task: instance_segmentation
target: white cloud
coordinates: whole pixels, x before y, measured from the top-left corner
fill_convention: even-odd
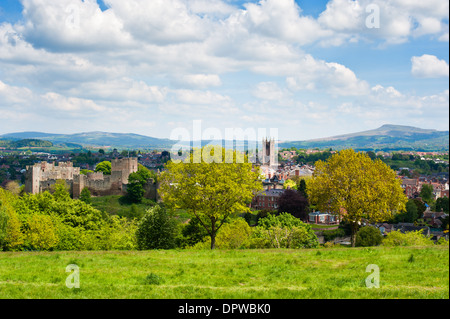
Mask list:
[[[419,57],[417,56],[412,57],[411,61],[412,63],[412,67],[411,72],[413,76],[421,78],[432,78],[445,77],[449,77],[449,67],[448,63],[444,60],[439,60],[436,56],[432,55],[425,54]]]
[[[260,98],[258,99],[269,100],[280,101],[290,96],[291,95],[287,90],[283,89],[282,89],[274,82],[262,82],[258,84],[257,84],[252,93],[255,97]]]
[[[205,89],[211,87],[217,87],[222,85],[220,77],[216,74],[192,74],[186,75],[176,76],[172,81],[175,85],[180,86],[184,86],[190,88]]]
[[[314,90],[324,91],[330,94],[335,95],[349,96],[356,95],[362,95],[367,93],[369,88],[368,83],[362,80],[358,79],[354,72],[343,65],[336,63],[330,63],[320,60],[315,60],[312,56],[308,55],[304,57],[295,70],[295,75],[287,78],[288,87],[293,90]]]
[[[54,51],[70,51],[91,50],[102,51],[114,48],[128,46],[133,43],[131,36],[123,30],[123,22],[115,15],[116,11],[112,10],[101,11],[95,0],[60,0],[56,1],[46,0],[22,0],[23,10],[23,15],[25,22],[23,25],[17,25],[17,29],[22,33],[25,39],[36,47]]]

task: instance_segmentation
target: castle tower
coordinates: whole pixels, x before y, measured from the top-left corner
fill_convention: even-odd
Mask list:
[[[111,162],[111,176],[114,182],[120,182],[124,184],[128,184],[128,178],[131,173],[137,172],[138,168],[138,160],[135,156],[131,158],[113,159]]]

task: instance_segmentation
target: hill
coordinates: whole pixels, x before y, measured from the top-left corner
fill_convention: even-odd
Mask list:
[[[135,134],[118,133],[96,132],[91,132],[72,134],[54,134],[38,132],[22,132],[2,135],[2,138],[11,140],[27,138],[42,138],[55,144],[56,145],[69,145],[78,144],[83,146],[100,147],[112,147],[120,149],[142,149],[165,148],[169,148],[176,142],[165,139],[161,139]]]
[[[24,139],[16,140],[0,139],[0,146],[6,148],[14,149],[23,148],[29,148],[52,147],[53,143],[49,141],[42,140],[36,139]]]
[[[294,141],[284,142],[279,144],[279,148],[288,148],[292,147],[301,148],[332,148],[337,150],[347,148],[352,148],[356,150],[379,150],[390,151],[394,150],[417,151],[449,151],[449,131],[439,131],[408,126],[394,125],[384,125],[379,128],[372,130],[318,139],[303,141]]]
[[[374,150],[390,151],[394,150],[415,151],[449,151],[449,131],[440,131],[400,125],[384,125],[376,129],[325,138],[302,141],[285,141],[279,143],[279,149],[295,147],[300,149],[313,148],[325,149],[330,148],[337,150],[348,148],[365,151]],[[91,132],[72,134],[56,134],[37,132],[21,132],[2,135],[0,139],[14,141],[26,139],[44,139],[59,147],[77,146],[92,147],[108,147],[120,149],[170,149],[177,141],[157,138],[136,134],[97,132]],[[245,141],[235,141],[238,149],[244,148]],[[225,141],[215,141],[211,143],[225,145]],[[202,141],[203,146],[210,141]],[[179,144],[191,144],[189,142]]]

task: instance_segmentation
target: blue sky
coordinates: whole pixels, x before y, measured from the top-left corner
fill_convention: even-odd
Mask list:
[[[127,132],[166,138],[177,128],[192,129],[193,120],[202,120],[203,128],[212,127],[224,132],[228,128],[276,128],[281,140],[300,140],[324,137],[376,128],[384,124],[408,125],[448,131],[449,96],[448,0],[413,1],[349,0],[309,1],[279,0],[246,1],[224,0],[156,0],[152,1],[88,0],[3,0],[0,5],[0,134],[22,131],[40,131],[58,133],[71,133],[91,131]],[[380,22],[377,28],[369,28],[366,22],[371,13]],[[374,5],[379,14],[370,10]]]

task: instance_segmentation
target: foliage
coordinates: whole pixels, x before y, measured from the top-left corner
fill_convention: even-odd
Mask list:
[[[406,204],[406,212],[398,214],[395,217],[395,223],[404,222],[411,223],[415,222],[418,218],[419,217],[418,210],[416,203],[414,200],[410,199]]]
[[[384,246],[422,246],[433,245],[433,241],[429,238],[423,235],[421,230],[417,231],[414,231],[403,233],[400,231],[392,231],[388,233],[382,242]]]
[[[298,191],[307,199],[308,199],[307,188],[306,180],[303,178],[299,180],[298,187]]]
[[[355,246],[360,247],[377,246],[381,244],[383,238],[382,237],[380,230],[375,227],[371,226],[364,226],[357,232],[356,237],[356,241]]]
[[[425,203],[429,204],[432,202],[433,198],[433,186],[430,184],[423,184],[421,189],[420,192],[420,196]]]
[[[421,198],[416,198],[412,199],[416,205],[417,209],[418,217],[420,218],[422,217],[424,212],[425,212],[426,208],[425,204]]]
[[[57,180],[54,186],[52,187],[53,191],[53,196],[55,200],[60,201],[66,201],[70,200],[70,194],[67,186],[65,180]]]
[[[166,170],[160,175],[160,194],[163,202],[172,208],[181,208],[186,210],[191,216],[199,219],[201,225],[205,228],[211,239],[211,249],[215,249],[215,236],[228,217],[236,213],[241,213],[249,211],[249,205],[256,192],[262,189],[259,172],[252,171],[252,164],[247,161],[247,155],[219,147],[206,146],[201,149],[196,149],[187,156],[184,162],[169,161],[166,166]]]
[[[137,245],[140,250],[159,249],[171,249],[175,248],[175,239],[177,235],[177,227],[176,220],[170,217],[167,213],[166,209],[158,205],[149,209],[140,222],[136,233],[137,239]]]
[[[225,223],[218,233],[216,239],[216,248],[221,249],[234,249],[247,248],[249,245],[249,239],[251,235],[252,230],[246,221],[242,218],[235,218],[227,223]],[[203,241],[194,246],[194,248],[202,248],[204,249],[210,247],[210,238],[206,236],[206,240]]]
[[[322,231],[322,235],[323,235],[325,241],[328,242],[332,241],[336,238],[340,237],[344,237],[346,234],[345,230],[342,228],[336,228],[338,229],[330,230],[326,230]]]
[[[190,219],[188,223],[185,225],[181,231],[186,246],[193,246],[198,243],[203,241],[206,236],[207,238],[208,234],[206,230],[201,224],[199,219],[195,217]]]
[[[288,179],[284,182],[283,187],[285,189],[292,189],[297,190],[297,183],[291,179]]]
[[[96,165],[95,172],[101,172],[105,175],[111,175],[111,162],[109,161],[102,161]]]
[[[144,167],[143,165],[139,164],[138,171],[130,174],[128,178],[127,191],[127,198],[133,203],[141,203],[145,192],[144,187],[148,180],[150,178],[155,175],[152,175],[151,171]]]
[[[448,214],[449,214],[449,198],[445,196],[441,198],[439,198],[437,199],[435,205],[435,210],[438,212],[442,211]]]
[[[88,188],[86,187],[82,189],[80,196],[80,200],[86,203],[86,204],[90,204],[92,203],[91,194]]]
[[[259,220],[258,225],[255,229],[252,235],[251,246],[254,248],[266,248],[270,247],[275,248],[311,248],[318,247],[318,240],[310,225],[304,223],[299,219],[287,213],[283,213],[277,216],[270,215]]]
[[[16,196],[9,192],[0,188],[0,214],[1,218],[0,235],[0,249],[7,250],[18,250],[23,243],[24,237],[21,231],[21,222],[12,204],[17,198]]]
[[[278,200],[278,212],[281,213],[285,212],[290,214],[306,222],[308,215],[308,202],[306,198],[298,191],[291,189],[286,189],[283,193]]]
[[[363,218],[373,222],[379,222],[391,219],[395,213],[404,212],[407,199],[401,186],[401,180],[396,178],[396,173],[380,160],[373,161],[364,153],[347,149],[335,154],[325,162],[321,161],[316,162],[316,166],[313,178],[309,181],[307,190],[310,202],[322,211],[331,211],[340,215],[340,219],[350,223],[352,228],[352,246],[354,246],[356,233]]]
[[[54,248],[58,243],[59,239],[57,235],[57,231],[55,226],[50,216],[37,214],[32,214],[26,222],[25,229],[25,246],[33,250],[50,250]]]

